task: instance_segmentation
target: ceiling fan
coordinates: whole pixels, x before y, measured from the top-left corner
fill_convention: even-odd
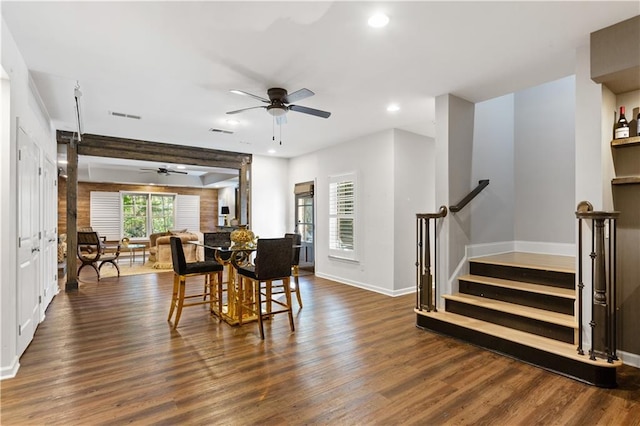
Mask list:
[[[139,170],[146,171],[155,171],[157,174],[161,174],[167,176],[171,173],[180,174],[188,174],[187,172],[174,170],[166,168],[167,167],[159,167],[156,169],[146,168],[142,168]]]
[[[234,114],[253,109],[260,108],[265,108],[269,114],[275,117],[280,125],[285,118],[285,114],[289,111],[299,112],[323,118],[327,118],[332,114],[329,112],[293,104],[292,103],[314,95],[311,90],[304,88],[289,94],[284,88],[271,88],[267,90],[268,99],[246,92],[238,90],[231,90],[232,93],[248,96],[268,104],[265,106],[255,106],[227,112],[227,114]]]

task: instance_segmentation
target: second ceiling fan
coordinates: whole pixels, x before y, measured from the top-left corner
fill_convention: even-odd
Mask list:
[[[332,114],[329,112],[293,104],[293,103],[314,95],[311,90],[304,88],[289,94],[286,89],[280,88],[271,88],[267,90],[268,99],[246,92],[238,90],[231,90],[232,93],[248,96],[261,101],[269,105],[255,106],[227,112],[227,114],[234,114],[253,109],[262,108],[266,109],[269,114],[276,118],[280,125],[285,115],[289,111],[299,112],[323,118],[327,118]]]

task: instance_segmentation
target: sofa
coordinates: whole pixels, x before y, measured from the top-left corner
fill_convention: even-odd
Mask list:
[[[149,260],[155,262],[153,267],[157,269],[171,269],[173,266],[171,253],[170,238],[173,236],[179,237],[183,244],[186,262],[195,262],[203,259],[203,247],[192,244],[188,244],[189,241],[203,241],[203,234],[199,232],[189,232],[185,230],[174,230],[150,235]]]

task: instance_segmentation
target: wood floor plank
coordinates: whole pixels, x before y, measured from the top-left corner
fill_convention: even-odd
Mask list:
[[[262,341],[255,323],[233,328],[211,316],[204,305],[185,309],[177,331],[166,321],[172,282],[171,273],[105,278],[98,283],[83,271],[78,293],[59,292],[48,309],[46,320],[38,327],[35,338],[21,359],[17,377],[0,382],[0,421],[1,425],[202,424],[248,425],[317,424],[379,425],[398,424],[475,424],[479,425],[556,424],[640,424],[640,370],[625,366],[620,367],[619,389],[598,389],[450,338],[415,328],[414,295],[390,297],[311,276],[300,278],[304,309],[294,311],[296,331],[291,334],[286,316],[277,316],[265,326],[266,339]]]

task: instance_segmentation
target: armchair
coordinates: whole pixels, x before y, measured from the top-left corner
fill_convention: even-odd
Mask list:
[[[150,251],[151,255],[150,260],[155,259],[155,264],[152,266],[157,269],[170,269],[173,267],[170,241],[171,237],[177,237],[182,241],[186,262],[195,262],[204,257],[199,255],[202,248],[192,244],[186,244],[190,241],[202,241],[201,233],[191,232],[169,232],[164,235],[158,236],[155,240],[155,245],[150,247]]]
[[[85,231],[78,232],[77,249],[77,254],[82,263],[78,270],[78,276],[83,268],[88,265],[92,267],[97,272],[98,282],[100,279],[100,270],[105,263],[110,263],[115,267],[120,277],[120,272],[117,260],[120,254],[120,243],[111,247],[107,247],[102,241],[97,232],[93,231],[89,232]]]

